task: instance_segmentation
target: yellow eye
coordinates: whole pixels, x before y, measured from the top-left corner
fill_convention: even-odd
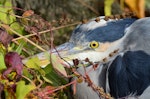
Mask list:
[[[90,45],[89,46],[94,49],[99,47],[99,42],[95,41],[90,42]]]

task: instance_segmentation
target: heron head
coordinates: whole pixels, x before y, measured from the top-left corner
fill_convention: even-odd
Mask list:
[[[106,21],[103,19],[98,22],[97,22],[94,20],[92,20],[85,24],[81,24],[77,26],[73,32],[69,42],[68,42],[57,47],[57,51],[58,51],[60,55],[63,60],[71,65],[73,65],[73,59],[77,59],[83,61],[88,58],[91,62],[95,63],[96,62],[105,62],[111,60],[115,55],[116,57],[117,53],[121,51],[123,47],[123,40],[125,33],[125,29],[132,24],[135,20],[136,19],[131,19],[127,18],[127,19],[116,20],[112,20]]]

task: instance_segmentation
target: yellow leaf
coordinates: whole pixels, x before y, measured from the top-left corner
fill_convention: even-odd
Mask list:
[[[114,1],[115,0],[105,0],[104,3],[104,8],[105,16],[110,16],[111,14],[111,7]]]
[[[125,0],[125,3],[129,6],[131,10],[137,14],[137,17],[141,18],[145,16],[145,0]]]

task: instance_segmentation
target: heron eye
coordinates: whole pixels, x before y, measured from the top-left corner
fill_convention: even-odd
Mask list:
[[[90,47],[95,49],[96,48],[100,47],[99,46],[99,42],[93,41],[91,42],[90,43]]]

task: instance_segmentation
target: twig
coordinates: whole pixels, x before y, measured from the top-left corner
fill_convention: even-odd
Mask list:
[[[82,78],[85,82],[86,84],[87,82],[88,86],[90,86],[93,90],[94,91],[100,96],[98,97],[101,97],[105,99],[113,99],[113,97],[110,97],[112,96],[108,93],[105,93],[104,89],[101,87],[94,84],[93,81],[92,81],[87,73],[85,68],[83,66],[85,75],[80,74],[80,73],[75,70],[71,71],[75,74],[73,75],[76,75],[77,79],[81,78],[82,76]],[[78,82],[78,81],[77,80],[77,82]]]
[[[97,15],[99,15],[99,12],[92,7],[87,4],[85,4],[87,3],[81,0],[75,0],[77,1],[83,5],[84,6],[85,6],[95,13]]]
[[[18,36],[22,37],[24,39],[30,43],[31,44],[35,46],[42,51],[47,51],[41,47],[33,42],[27,38],[18,33],[7,25],[3,24],[0,25],[6,29],[6,30],[10,30],[11,31]]]
[[[23,47],[23,51],[27,53],[29,55],[31,54],[24,48]],[[16,44],[18,45],[20,44],[16,41],[12,41]]]
[[[9,13],[9,15],[14,16],[18,18],[22,19],[31,20],[29,18],[16,15],[12,13]],[[8,14],[7,12],[1,11],[0,10],[1,13]]]
[[[31,80],[25,76],[23,74],[22,77],[29,81],[33,86],[37,86],[31,81],[33,80]]]
[[[51,90],[47,92],[44,93],[46,94],[50,94],[54,92],[62,89],[67,87],[68,86],[72,85],[72,84],[76,83],[76,80],[73,81],[65,85],[59,87],[53,90]]]
[[[57,30],[63,28],[76,25],[81,23],[82,22],[78,22],[71,24],[62,26],[55,28],[53,28],[50,30],[49,29],[44,31],[39,32],[39,34],[43,34],[51,31],[51,30],[54,31],[52,30]],[[12,40],[13,41],[15,41],[23,38],[26,37],[26,38],[37,35],[37,32],[36,34],[32,34],[26,35],[22,37],[21,36]]]

